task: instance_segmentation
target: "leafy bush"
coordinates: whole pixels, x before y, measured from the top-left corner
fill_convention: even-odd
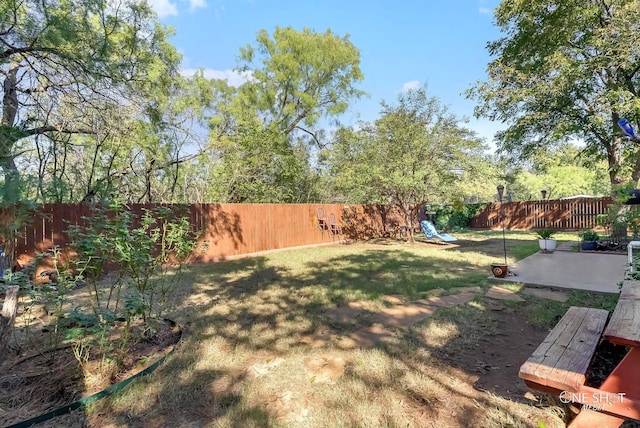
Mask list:
[[[456,204],[453,206],[444,206],[436,209],[436,216],[435,225],[438,230],[457,230],[467,228],[471,220],[480,210],[484,208],[485,204],[476,203],[478,204]]]
[[[125,206],[116,202],[109,205],[96,207],[90,218],[86,218],[86,225],[71,225],[68,232],[72,240],[70,247],[77,255],[75,259],[75,268],[82,277],[87,279],[91,286],[94,311],[112,311],[117,318],[126,315],[141,315],[145,320],[154,313],[159,316],[173,287],[178,282],[183,266],[189,257],[194,252],[198,236],[192,231],[189,220],[174,209],[166,207],[158,207],[153,210],[145,210],[139,217]],[[118,279],[106,290],[101,287],[100,282],[105,266],[115,266],[118,273]],[[131,310],[132,294],[136,294],[135,300],[138,304],[135,310]],[[130,302],[123,306],[125,297]]]
[[[131,332],[132,321],[139,318],[148,323],[153,316],[159,317],[163,312],[170,294],[179,282],[185,264],[194,252],[199,236],[192,231],[190,221],[176,209],[161,207],[144,211],[141,215],[137,215],[124,205],[117,203],[96,207],[84,225],[69,226],[71,255],[75,253],[73,267],[78,276],[88,283],[91,294],[91,307],[87,311],[79,309],[65,315],[70,327],[68,333],[74,341],[74,354],[82,366],[85,362],[90,350],[95,349],[101,358],[101,369],[108,371],[117,370],[124,361]],[[114,344],[109,339],[111,329],[119,323],[123,326],[122,333]],[[108,266],[116,268],[117,276],[114,280],[103,281],[104,268]]]
[[[586,230],[579,233],[580,238],[584,241],[598,241],[600,238],[599,234],[595,231],[591,230]]]
[[[535,231],[535,233],[539,239],[547,240],[549,239],[553,239],[554,234],[555,236],[556,231],[551,229],[543,229]]]

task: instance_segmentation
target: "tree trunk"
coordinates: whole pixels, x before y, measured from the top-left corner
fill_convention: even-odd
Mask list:
[[[607,152],[607,158],[608,162],[610,183],[614,184],[616,180],[620,167],[622,155],[622,142],[620,137],[613,136],[610,144],[605,144]],[[619,114],[616,112],[611,112],[612,128],[617,129],[617,125],[620,118]]]
[[[10,337],[10,333],[12,332],[17,311],[18,303],[18,296],[19,286],[9,286],[7,289],[0,319],[0,361],[4,361],[6,354],[8,342]]]
[[[0,168],[2,169],[4,176],[4,182],[0,188],[0,203],[5,206],[13,205],[21,199],[20,190],[20,175],[13,156],[7,152],[4,152],[8,154],[0,155]],[[5,145],[3,141],[0,146],[4,147]]]
[[[19,69],[19,64],[15,62],[11,62],[3,84],[2,122],[0,124],[0,166],[4,173],[4,184],[2,188],[1,201],[7,205],[15,202],[20,199],[19,190],[19,175],[12,152],[14,145],[18,138],[18,130],[14,128],[18,110],[17,83],[17,73]]]
[[[637,188],[638,180],[640,180],[640,153],[636,153],[636,159],[632,173],[632,177],[631,175],[633,186]]]
[[[415,238],[413,234],[411,207],[410,205],[405,206],[404,203],[401,207],[405,218],[405,222],[407,229],[407,242],[411,243],[415,243]]]

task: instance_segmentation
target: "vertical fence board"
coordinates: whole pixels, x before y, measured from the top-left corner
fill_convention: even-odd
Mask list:
[[[185,208],[185,213],[190,219],[193,230],[201,231],[201,241],[207,244],[207,250],[198,257],[203,261],[212,261],[261,251],[306,245],[336,242],[342,239],[367,239],[389,233],[405,223],[405,218],[396,210],[390,206],[374,205],[305,204],[193,204]],[[489,204],[471,220],[469,227],[479,229],[502,229],[503,213],[505,228],[511,230],[528,230],[540,228],[551,228],[565,230],[578,230],[593,227],[597,216],[606,213],[613,201],[609,198],[551,201],[521,201]],[[40,207],[33,213],[31,221],[24,229],[17,240],[16,254],[32,257],[35,253],[49,250],[53,244],[64,248],[68,241],[66,231],[70,225],[86,225],[91,209],[85,205],[63,204],[48,204]],[[318,208],[323,208],[326,222],[334,214],[344,233],[333,237],[329,229],[318,228]],[[159,205],[134,204],[129,208],[140,216],[147,209],[153,209]],[[7,215],[0,215],[0,221],[8,219]]]
[[[606,214],[613,201],[610,197],[601,199],[589,199],[507,202],[503,203],[506,221],[505,227],[514,230],[527,230],[545,228],[551,228],[565,230],[577,230],[595,227],[597,215]],[[500,221],[500,203],[493,203],[488,205],[471,220],[470,227],[476,229],[496,229],[501,228]]]

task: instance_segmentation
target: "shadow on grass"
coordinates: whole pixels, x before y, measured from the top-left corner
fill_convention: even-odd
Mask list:
[[[455,249],[423,253],[419,243],[407,246],[335,246],[191,267],[176,298],[176,305],[170,316],[186,328],[183,342],[172,358],[158,371],[118,397],[99,404],[89,417],[93,423],[131,423],[135,426],[178,426],[215,424],[221,419],[226,426],[279,426],[278,412],[269,407],[273,402],[252,392],[251,387],[261,388],[262,379],[251,379],[249,366],[292,355],[313,355],[315,351],[300,338],[332,332],[339,336],[368,325],[366,317],[344,326],[333,324],[322,314],[329,306],[359,300],[381,304],[382,295],[401,294],[414,299],[433,289],[475,285],[486,288],[488,260],[496,255],[486,250],[503,244],[496,237],[483,241],[462,240]],[[493,314],[483,308],[484,298],[478,296],[472,305],[435,312],[442,314],[409,329],[399,330],[392,341],[374,348],[391,361],[394,369],[387,372],[361,371],[358,366],[363,350],[344,351],[329,339],[320,352],[351,352],[361,356],[348,358],[345,377],[352,389],[344,387],[343,396],[315,397],[320,407],[340,409],[391,391],[411,408],[410,425],[434,416],[452,400],[456,400],[456,412],[450,426],[474,426],[496,402],[466,389],[450,379],[457,376],[472,380],[478,375],[477,364],[472,364],[479,347],[503,346],[495,339],[497,321]],[[428,331],[433,322],[449,322],[457,333],[436,345],[430,343],[419,331]],[[404,386],[402,379],[429,376],[431,384],[449,396],[437,397],[418,384]],[[528,426],[531,421],[504,409],[514,426]],[[399,426],[401,422],[388,419],[392,413],[382,411],[377,422],[385,426]],[[301,383],[302,394],[313,395],[314,389]],[[344,426],[348,412],[336,410],[344,420],[333,421]],[[275,398],[283,390],[273,386],[272,394]],[[298,386],[288,384],[279,388],[296,390]],[[511,382],[518,383],[517,373]]]

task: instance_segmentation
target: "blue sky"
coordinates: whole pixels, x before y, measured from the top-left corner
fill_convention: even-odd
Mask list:
[[[204,68],[208,76],[228,79],[232,83],[238,83],[239,77],[232,72],[241,47],[254,43],[259,30],[264,29],[272,33],[276,26],[300,29],[306,27],[322,33],[329,29],[339,36],[350,35],[350,41],[361,51],[361,68],[365,79],[358,87],[370,95],[354,104],[341,119],[346,124],[355,124],[358,120],[371,121],[377,119],[382,99],[393,104],[402,90],[427,84],[429,93],[437,97],[457,115],[471,118],[468,126],[490,142],[495,131],[500,129],[502,125],[472,118],[475,101],[465,99],[463,92],[475,82],[486,78],[485,70],[490,59],[485,44],[500,37],[499,29],[493,25],[493,11],[499,4],[498,0],[226,0],[150,0],[162,23],[174,27],[176,34],[172,41],[183,56],[182,70],[186,75],[198,68]]]

